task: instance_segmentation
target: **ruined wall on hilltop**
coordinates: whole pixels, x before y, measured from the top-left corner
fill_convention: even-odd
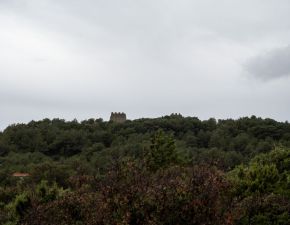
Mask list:
[[[117,112],[112,112],[110,117],[110,121],[118,123],[122,123],[126,121],[126,114],[122,112],[123,113]]]

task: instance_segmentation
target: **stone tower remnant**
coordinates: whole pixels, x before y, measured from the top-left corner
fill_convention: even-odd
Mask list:
[[[126,120],[126,114],[122,112],[123,113],[117,112],[112,112],[110,117],[110,121],[118,123],[124,123]]]

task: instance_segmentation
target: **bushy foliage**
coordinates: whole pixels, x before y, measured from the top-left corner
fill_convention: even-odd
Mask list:
[[[144,224],[160,225],[164,224],[223,225],[260,225],[264,224],[279,225],[290,225],[290,126],[288,122],[283,123],[272,120],[253,117],[236,119],[220,120],[211,119],[202,121],[194,117],[184,117],[178,114],[172,115],[154,119],[139,119],[121,124],[92,119],[79,122],[75,120],[67,121],[59,119],[36,121],[25,124],[10,125],[0,135],[0,224],[11,225],[60,225],[73,224],[77,225]],[[28,177],[12,177],[13,172],[29,173]]]
[[[116,165],[105,177],[97,182],[97,192],[88,191],[88,189],[68,195],[62,199],[45,204],[36,205],[27,216],[24,223],[29,225],[64,224],[155,224],[212,224],[212,220],[217,224],[232,224],[230,217],[230,206],[225,196],[229,188],[229,184],[220,172],[210,168],[201,166],[201,167],[196,166],[191,168],[179,167],[172,167],[152,173],[134,161],[126,161],[120,165]]]
[[[290,156],[290,149],[278,148],[266,154],[259,155],[252,160],[251,161],[248,166],[239,166],[228,174],[234,185],[233,194],[239,198],[238,211],[240,224],[281,224],[285,225],[290,223],[290,166],[289,162]]]

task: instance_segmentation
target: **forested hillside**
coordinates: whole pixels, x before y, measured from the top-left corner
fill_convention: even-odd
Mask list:
[[[154,119],[139,119],[123,123],[105,122],[101,119],[91,119],[83,121],[67,121],[59,119],[35,121],[25,124],[17,124],[7,127],[0,135],[0,224],[24,224],[28,225],[71,224],[190,224],[216,225],[233,224],[245,225],[256,224],[290,225],[290,123],[254,117],[236,119],[219,120],[211,119],[202,121],[195,117],[185,117],[176,114],[172,115]],[[28,177],[16,177],[12,175],[16,172],[27,173]]]

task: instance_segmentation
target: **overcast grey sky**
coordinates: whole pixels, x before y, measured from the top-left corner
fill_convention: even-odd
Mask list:
[[[204,120],[210,117],[223,118],[234,118],[253,115],[272,118],[282,121],[290,119],[290,0],[282,0],[154,0],[0,0],[0,130],[9,124],[47,118],[83,119],[97,117],[108,118],[111,111],[125,111],[129,118],[154,117],[177,112],[187,116],[197,116]]]

